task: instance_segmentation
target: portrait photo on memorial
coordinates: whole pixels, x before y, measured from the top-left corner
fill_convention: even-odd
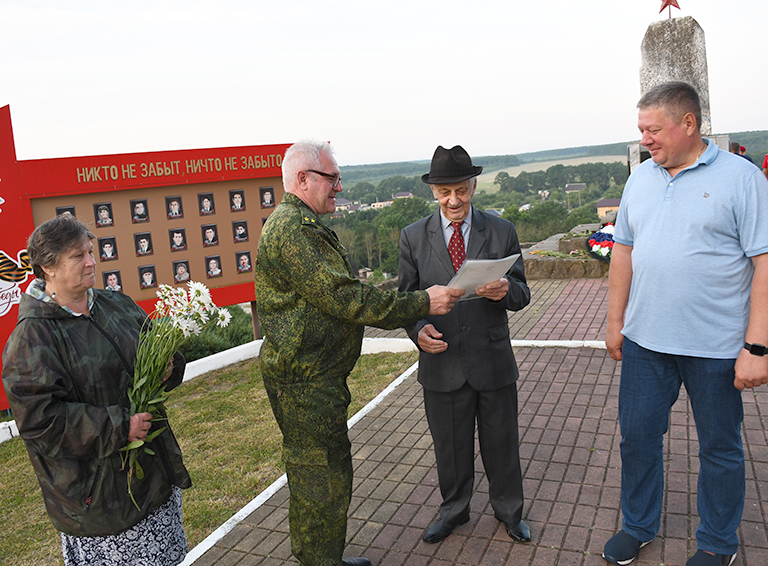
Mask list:
[[[246,209],[245,199],[243,190],[239,189],[240,190],[233,190],[229,191],[229,196],[231,212],[236,212],[245,211]]]
[[[142,233],[134,233],[134,240],[137,257],[138,256],[152,255],[153,251],[151,233],[149,232]]]
[[[98,250],[101,261],[112,261],[118,259],[118,255],[116,243],[116,239],[113,235],[109,237],[98,238]]]
[[[141,223],[149,221],[149,213],[147,201],[146,199],[139,199],[130,201],[130,206],[132,221],[134,223]]]
[[[259,189],[260,194],[261,208],[272,208],[275,206],[274,193],[274,187],[263,187]]]
[[[181,196],[169,196],[165,198],[167,218],[172,219],[183,218],[183,205]]]
[[[112,214],[112,205],[108,202],[104,202],[102,203],[95,203],[93,206],[94,210],[95,222],[96,227],[109,227],[114,225]]]
[[[186,282],[190,279],[189,262],[188,260],[182,260],[178,261],[174,261],[173,263],[174,281],[177,283],[182,283]]]
[[[169,236],[170,248],[172,252],[182,251],[187,250],[187,244],[186,237],[185,228],[180,228],[176,229],[169,229]]]
[[[155,265],[154,264],[150,265],[138,266],[140,286],[141,289],[144,289],[157,287],[157,282],[155,269]]]
[[[207,277],[212,278],[221,277],[222,275],[220,256],[216,255],[217,256],[206,256],[205,261]]]
[[[198,200],[200,212],[200,216],[215,214],[214,198],[212,193],[199,193],[198,196]]]
[[[119,269],[112,271],[106,271],[102,273],[102,276],[104,285],[104,289],[117,292],[122,292],[122,285],[121,278]]]
[[[216,246],[219,244],[218,239],[218,233],[216,224],[201,225],[202,237],[202,242],[204,247]]]
[[[241,221],[233,221],[232,224],[233,238],[235,243],[246,242],[249,240],[248,234],[247,221],[243,220]]]
[[[76,217],[75,206],[63,206],[59,207],[56,207],[56,216],[66,213],[68,213],[75,217]]]
[[[236,253],[237,272],[241,273],[252,272],[251,257],[250,251]]]

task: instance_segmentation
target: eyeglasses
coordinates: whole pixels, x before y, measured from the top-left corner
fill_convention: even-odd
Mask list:
[[[324,173],[324,172],[308,169],[307,172],[311,172],[319,175],[329,180],[332,188],[336,188],[342,180],[342,176],[340,175]]]

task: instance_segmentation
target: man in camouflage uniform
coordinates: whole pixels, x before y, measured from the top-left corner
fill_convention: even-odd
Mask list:
[[[379,290],[356,280],[344,249],[333,231],[322,222],[320,216],[335,211],[335,195],[342,190],[339,168],[327,143],[301,142],[288,149],[282,165],[286,194],[264,227],[255,264],[256,296],[260,320],[265,337],[260,356],[261,371],[273,412],[283,434],[283,453],[290,490],[289,517],[292,551],[303,566],[369,566],[367,558],[342,558],[346,534],[347,513],[352,493],[352,462],[346,422],[350,395],[346,380],[360,354],[365,324],[392,329],[418,320],[429,314],[447,314],[462,292],[437,286],[412,293]]]

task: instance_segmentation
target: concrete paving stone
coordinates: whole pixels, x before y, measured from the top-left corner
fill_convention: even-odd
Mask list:
[[[396,461],[388,457],[387,460],[380,462],[371,470],[367,474],[369,478],[383,480],[387,478],[396,465]]]
[[[370,519],[381,504],[380,500],[373,499],[369,497],[365,497],[353,511],[350,512],[350,517],[354,517],[355,519],[366,520]]]
[[[258,524],[258,528],[281,532],[288,532],[288,516],[287,509],[283,507],[275,509],[268,515],[263,518]]]
[[[689,519],[687,514],[678,514],[667,511],[663,519],[665,527],[659,531],[664,533],[665,538],[683,538],[687,536],[689,527]]]
[[[575,505],[558,501],[553,504],[552,511],[548,518],[548,522],[555,524],[566,525],[570,524]]]
[[[380,566],[401,566],[407,562],[408,556],[407,554],[396,551],[389,551],[380,562]]]
[[[618,531],[620,526],[619,521],[620,512],[617,506],[612,506],[610,507],[598,507],[593,525],[594,530],[601,530],[610,531],[612,536],[614,532]]]
[[[374,540],[372,541],[370,546],[389,549],[393,547],[403,532],[404,531],[404,527],[398,525],[384,524],[382,529],[378,533]]]
[[[288,538],[287,534],[271,531],[257,544],[248,550],[248,552],[264,556],[268,556],[284,541]]]
[[[740,537],[742,545],[747,545],[751,547],[762,548],[768,548],[768,536],[767,536],[765,523],[761,521],[757,522],[745,521],[743,518],[740,527]]]
[[[760,548],[747,548],[745,549],[740,549],[739,556],[737,556],[737,561],[733,564],[736,566],[741,559],[743,566],[760,566],[768,564],[768,550]]]
[[[435,554],[436,558],[454,563],[458,562],[458,556],[468,540],[467,525],[462,525],[455,528],[452,534],[445,540],[437,544],[438,548]]]
[[[394,490],[399,485],[395,482],[389,481],[383,480],[385,481],[380,481],[378,486],[371,492],[370,497],[375,499],[382,500],[387,500],[389,496]]]
[[[279,558],[283,560],[286,560],[292,556],[291,551],[291,547],[290,538],[286,537],[272,552],[269,557],[275,558]]]
[[[425,529],[434,521],[438,518],[439,507],[435,505],[431,506],[424,506],[420,508],[411,521],[411,525],[418,528]]]
[[[271,517],[281,509],[281,507],[274,505],[271,498],[270,501],[262,505],[251,513],[244,522],[247,525],[258,526],[265,520]]]
[[[547,524],[540,529],[536,529],[532,535],[533,540],[538,546],[553,547],[560,548],[563,543],[567,529],[567,525]]]
[[[366,522],[361,527],[359,530],[351,540],[351,543],[365,547],[369,547],[384,525],[378,523]]]
[[[751,498],[747,498],[745,502],[744,510],[742,516],[742,522],[749,521],[758,522],[762,520],[764,510],[763,510],[762,506],[759,501]]]
[[[396,502],[388,500],[382,502],[371,517],[370,520],[379,523],[389,523],[397,511],[399,506],[400,505]]]
[[[695,546],[689,549],[689,541],[685,539],[666,538],[662,541],[657,541],[662,544],[646,546],[650,552],[648,553],[652,559],[657,559],[667,565],[684,566],[689,557],[695,552]],[[657,557],[656,552],[660,552],[661,555]]]
[[[228,550],[219,556],[217,560],[211,563],[217,566],[233,566],[238,565],[247,554],[242,552],[238,552],[233,550]]]
[[[415,483],[396,482],[396,488],[392,491],[388,497],[388,500],[397,503],[398,505],[402,505],[409,499],[411,494],[415,488]]]
[[[354,517],[349,516],[347,523],[347,546],[349,546],[356,535],[366,524],[368,520],[359,519]]]
[[[419,462],[420,465],[414,466],[403,480],[403,482],[411,484],[420,484],[425,481],[425,480],[432,468],[427,466],[421,465],[426,458],[422,458]],[[431,465],[434,465],[434,459],[427,459]]]
[[[476,538],[470,537],[461,550],[457,558],[457,562],[461,564],[470,564],[474,566],[482,563],[482,559],[486,552],[489,541],[486,539]]]
[[[272,557],[265,557],[262,559],[257,559],[257,557],[251,557],[254,559],[253,562],[247,562],[248,566],[279,566],[287,564],[298,564],[298,561],[294,560],[286,561],[285,559]],[[245,561],[244,561],[237,565],[240,566],[245,566]]]
[[[237,544],[231,547],[238,551],[248,553],[252,550],[273,532],[267,528],[253,528],[246,536],[239,540]]]
[[[481,564],[491,566],[500,566],[506,564],[512,547],[513,546],[511,542],[507,542],[495,540],[491,540],[488,545],[482,558],[477,564]]]
[[[220,561],[228,549],[223,548],[214,546],[203,554],[203,555],[194,562],[195,566],[212,566],[220,564]]]
[[[596,506],[576,505],[573,514],[571,521],[571,525],[586,527],[593,526],[596,513]]]
[[[559,553],[557,565],[560,566],[582,566],[584,558],[583,552],[578,552],[567,550],[563,550]]]
[[[551,566],[558,563],[559,554],[559,550],[539,546],[535,550],[535,554],[529,562],[515,561],[513,562],[513,557],[518,545],[516,545],[511,552],[510,557],[510,563],[517,563],[529,564],[532,566]]]
[[[389,522],[394,525],[408,526],[417,512],[418,512],[421,507],[415,504],[403,502],[402,501],[393,515]]]
[[[223,548],[233,548],[241,540],[252,532],[253,528],[246,524],[242,523],[237,525],[221,539],[216,543]]]

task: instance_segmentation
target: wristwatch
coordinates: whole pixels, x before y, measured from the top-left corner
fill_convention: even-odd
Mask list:
[[[752,344],[745,342],[744,345],[744,349],[748,350],[752,354],[758,356],[763,356],[768,354],[768,349],[765,345],[757,344]]]

